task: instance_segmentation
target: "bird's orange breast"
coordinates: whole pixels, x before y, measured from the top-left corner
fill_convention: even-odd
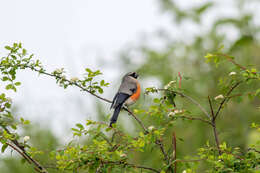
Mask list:
[[[141,92],[141,88],[139,83],[137,83],[137,89],[135,93],[130,97],[133,101],[136,101],[140,96]]]

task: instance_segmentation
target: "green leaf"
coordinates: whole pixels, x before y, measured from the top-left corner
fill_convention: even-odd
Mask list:
[[[15,130],[17,129],[16,125],[12,124],[14,125],[11,125],[11,128]]]
[[[78,123],[76,125],[79,129],[83,130],[84,128],[84,126],[82,124]]]
[[[6,87],[6,90],[12,89],[13,88],[13,84],[9,84],[7,85],[6,85],[5,89]]]
[[[2,80],[5,81],[10,80],[8,77],[4,76]]]
[[[4,152],[8,146],[7,144],[3,144],[2,149],[1,147],[1,152],[4,153]]]
[[[21,84],[21,82],[15,82],[15,83],[16,86],[20,86]]]
[[[156,98],[152,101],[155,103],[160,103],[160,99]]]
[[[5,49],[10,50],[11,50],[13,49],[9,46],[5,46]]]
[[[103,86],[104,86],[105,82],[104,80],[101,80],[100,85]]]
[[[27,50],[26,49],[22,49],[22,55],[25,56],[27,52]]]
[[[85,69],[85,71],[89,72],[87,73],[92,73],[92,71],[88,68]]]
[[[74,128],[71,128],[72,132],[73,131],[79,132],[79,130]]]
[[[102,88],[98,88],[98,91],[101,95],[103,93],[103,89]]]

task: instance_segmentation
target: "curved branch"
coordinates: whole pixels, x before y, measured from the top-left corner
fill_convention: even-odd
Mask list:
[[[175,118],[184,118],[190,120],[196,120],[206,123],[210,125],[211,125],[213,124],[209,121],[198,117],[192,117],[184,115],[181,115]]]
[[[225,102],[229,100],[229,96],[235,88],[239,86],[243,81],[240,81],[238,82],[232,87],[230,89],[225,96],[225,97],[220,104],[216,113],[214,117],[212,118],[215,120],[219,114],[221,109],[223,106]]]
[[[25,159],[26,159],[28,163],[33,164],[35,166],[34,169],[39,172],[42,173],[48,173],[48,171],[35,160],[30,156],[29,156],[24,148],[24,146],[21,146],[17,140],[15,139],[13,140],[11,140],[14,145],[11,145],[13,144],[7,142],[6,144],[12,148],[16,151]],[[11,134],[7,128],[3,127],[6,132],[10,134]]]
[[[191,101],[193,104],[197,105],[204,114],[210,119],[210,115],[209,114],[204,108],[205,107],[202,107],[200,103],[199,103],[195,100],[189,96],[186,95],[180,92],[176,91],[171,91],[169,92],[172,92],[181,96],[182,97],[184,97]],[[165,89],[157,89],[155,90],[162,91],[167,91],[165,90],[170,91],[169,90]]]
[[[143,129],[146,135],[147,134],[149,133],[147,129],[142,122],[142,121],[137,118],[132,111],[131,112],[128,108],[124,107],[123,108],[124,110],[128,112],[131,116],[133,116]]]

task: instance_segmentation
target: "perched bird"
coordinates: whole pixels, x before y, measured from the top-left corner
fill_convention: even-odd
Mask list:
[[[137,79],[139,75],[135,72],[128,72],[123,78],[120,86],[118,91],[114,97],[111,106],[111,108],[114,108],[114,112],[113,115],[110,120],[110,126],[111,128],[112,124],[116,122],[121,109],[123,105],[129,106],[137,101],[139,97],[141,92],[141,88],[139,83]]]

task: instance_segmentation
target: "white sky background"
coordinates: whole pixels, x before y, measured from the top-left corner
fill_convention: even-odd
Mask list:
[[[178,30],[170,25],[171,21],[170,17],[161,13],[158,4],[156,0],[66,0],[0,0],[0,56],[6,55],[2,51],[4,46],[17,41],[22,43],[29,53],[34,53],[37,57],[49,71],[53,71],[54,69],[64,67],[68,76],[79,76],[84,72],[84,68],[88,67],[95,70],[100,68],[103,73],[103,77],[111,84],[110,88],[106,90],[106,97],[111,99],[112,95],[116,92],[118,81],[124,72],[115,61],[119,50],[123,48],[129,43],[133,43],[142,41],[142,33],[151,34],[161,28],[167,29],[171,31],[173,37],[177,38],[190,36],[201,31],[187,24]],[[74,124],[79,122],[83,123],[93,115],[92,102],[93,97],[86,93],[81,92],[76,88],[71,88],[64,90],[56,85],[54,80],[47,77],[41,76],[29,71],[21,71],[16,78],[22,82],[22,86],[18,88],[18,93],[10,93],[14,103],[18,109],[18,114],[30,120],[34,123],[38,122],[43,127],[47,125],[55,130],[59,137],[63,137],[69,133]],[[233,3],[222,0],[225,4],[218,9],[220,10],[208,15],[206,21],[205,26],[210,23],[212,17],[219,15],[237,15],[227,6]],[[110,63],[110,68],[103,68],[97,58],[101,57]],[[190,0],[182,0],[181,5],[186,7],[190,5]],[[155,39],[151,44],[158,45]],[[196,1],[196,3],[203,3],[207,1]],[[231,38],[237,36],[231,32]],[[107,105],[107,110],[109,114],[109,105]],[[257,8],[253,6],[249,8]]]

